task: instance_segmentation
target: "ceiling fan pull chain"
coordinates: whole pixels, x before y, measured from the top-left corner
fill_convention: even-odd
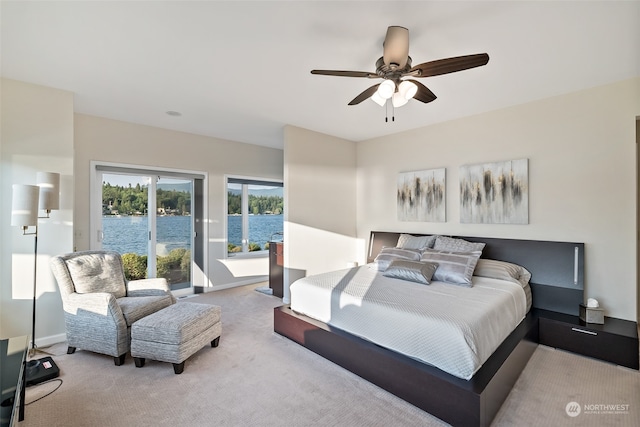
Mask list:
[[[386,100],[385,105],[385,123],[389,122],[388,121],[388,110],[389,100]]]

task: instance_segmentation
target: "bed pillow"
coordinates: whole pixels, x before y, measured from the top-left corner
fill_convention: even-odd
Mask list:
[[[472,287],[472,278],[476,265],[481,254],[480,251],[461,252],[449,251],[442,251],[431,249],[427,249],[422,253],[421,261],[426,261],[438,263],[438,267],[434,273],[433,280],[435,280],[457,285]]]
[[[400,248],[409,249],[416,249],[421,250],[427,248],[433,248],[435,241],[437,236],[432,235],[430,236],[415,236],[408,234],[401,234],[398,240],[396,247]]]
[[[479,259],[474,272],[473,275],[483,277],[505,280],[520,284],[524,286],[529,283],[531,276],[530,272],[523,267],[519,265],[503,261],[487,259]]]
[[[436,240],[434,244],[433,249],[444,251],[461,252],[469,252],[478,251],[482,252],[486,244],[482,243],[470,242],[462,239],[446,237],[447,236],[437,236]]]
[[[439,264],[432,262],[413,261],[403,260],[393,260],[383,274],[384,276],[394,278],[410,281],[427,285],[429,285],[432,278]]]
[[[407,249],[392,247],[383,247],[374,260],[373,265],[378,271],[385,271],[393,260],[400,259],[406,260],[419,261],[421,256],[421,251],[413,249]]]

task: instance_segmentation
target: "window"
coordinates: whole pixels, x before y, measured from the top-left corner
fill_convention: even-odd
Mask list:
[[[228,256],[234,256],[251,253],[266,254],[269,248],[269,242],[273,240],[281,240],[283,229],[283,183],[275,181],[266,181],[257,179],[237,178],[227,177],[227,230]]]

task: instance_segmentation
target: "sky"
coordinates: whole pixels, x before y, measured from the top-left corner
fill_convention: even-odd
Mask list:
[[[105,173],[103,176],[103,181],[107,182],[113,186],[119,186],[128,187],[129,183],[134,188],[136,184],[145,185],[149,184],[149,176],[129,175],[109,173],[110,174]],[[180,184],[185,183],[185,180],[174,179],[170,178],[162,177],[162,184]]]

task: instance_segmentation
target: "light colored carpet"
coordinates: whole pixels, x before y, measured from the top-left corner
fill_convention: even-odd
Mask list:
[[[20,427],[47,426],[285,426],[445,426],[443,422],[273,332],[273,308],[282,303],[278,298],[253,291],[259,284],[201,295],[179,301],[213,304],[222,306],[223,330],[219,348],[205,347],[187,360],[183,374],[175,376],[171,364],[148,360],[144,368],[136,368],[130,355],[123,366],[115,366],[111,357],[78,350],[74,355],[66,355],[66,345],[60,344],[49,348],[61,370],[62,386],[50,395],[35,401],[57,386],[55,382],[28,387],[26,416]],[[640,426],[640,376],[638,372],[542,346],[537,350],[494,421],[493,426],[606,426]],[[593,413],[594,405],[628,405],[626,411],[616,414]],[[574,418],[568,416],[564,408],[572,400],[580,404],[582,413]]]

